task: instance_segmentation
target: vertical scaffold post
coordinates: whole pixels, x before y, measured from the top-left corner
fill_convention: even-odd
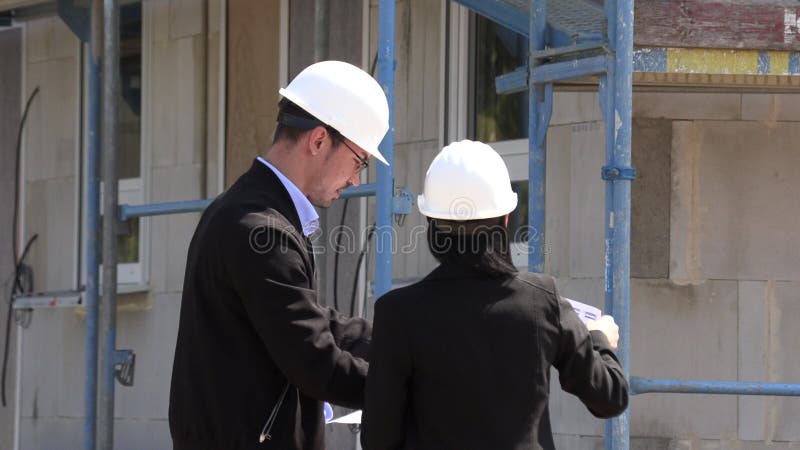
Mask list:
[[[113,449],[114,407],[114,399],[115,379],[114,375],[116,343],[117,235],[117,216],[118,182],[116,163],[118,120],[118,107],[117,103],[120,92],[119,51],[119,7],[118,0],[104,0],[103,17],[104,30],[103,67],[102,159],[103,171],[103,303],[101,328],[103,347],[98,414],[98,444],[100,449],[109,450]]]
[[[88,150],[86,170],[86,229],[87,237],[84,242],[86,263],[85,290],[87,317],[86,322],[85,399],[84,450],[95,450],[96,446],[98,337],[98,309],[99,290],[98,243],[97,239],[99,227],[99,177],[98,173],[100,140],[100,86],[99,65],[102,37],[102,0],[93,0],[90,9],[90,37],[88,69]]]
[[[610,166],[617,176],[607,180],[611,190],[611,203],[606,205],[606,218],[608,255],[606,276],[607,298],[611,300],[611,311],[620,327],[620,339],[617,354],[623,367],[626,378],[630,378],[630,251],[631,167],[631,138],[633,31],[633,0],[609,0],[606,10],[609,27],[609,44],[615,56],[614,64],[607,82],[608,87],[613,86],[613,115],[606,117],[606,121],[613,123],[613,152],[609,160]],[[607,427],[606,446],[609,450],[627,450],[630,446],[630,415],[628,411],[610,421]],[[628,170],[628,176],[618,176]]]
[[[528,82],[529,94],[529,122],[528,133],[529,137],[528,212],[528,221],[529,229],[528,242],[529,246],[528,269],[533,272],[544,273],[544,226],[546,173],[545,168],[546,161],[545,138],[552,108],[552,85],[535,85],[533,79],[533,69],[538,64],[538,60],[532,56],[534,52],[544,49],[545,43],[546,11],[546,0],[531,0],[530,4],[529,25],[529,60]]]
[[[378,53],[378,80],[387,97],[389,108],[389,129],[380,146],[380,150],[389,164],[388,166],[381,163],[377,164],[376,248],[375,298],[391,290],[393,233],[392,222],[393,182],[394,107],[395,40],[395,0],[381,0],[379,8]]]

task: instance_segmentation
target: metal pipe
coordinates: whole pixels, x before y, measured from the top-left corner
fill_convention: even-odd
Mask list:
[[[478,0],[455,0],[459,3],[494,22],[502,25],[521,35],[529,37],[529,22],[526,18],[524,12],[515,6],[510,5],[511,2]]]
[[[159,203],[140,205],[129,205],[125,204],[120,206],[120,220],[126,221],[132,218],[150,216],[196,212],[203,211],[214,199],[205,199],[203,200],[173,202]]]
[[[204,199],[202,200],[156,203],[141,205],[130,205],[126,204],[120,205],[120,219],[123,221],[138,217],[153,216],[203,211],[214,199]],[[352,186],[342,191],[340,198],[350,198],[365,197],[375,195],[378,187],[377,183],[370,183],[357,186]]]
[[[102,137],[103,195],[103,302],[101,330],[103,339],[103,352],[101,368],[100,395],[98,422],[98,444],[100,449],[109,450],[113,449],[114,390],[114,353],[116,349],[116,298],[117,276],[117,222],[118,178],[116,164],[116,156],[118,139],[118,99],[120,95],[119,52],[119,7],[118,0],[104,0],[103,59]]]
[[[204,199],[200,200],[158,203],[139,205],[130,205],[126,204],[120,205],[120,218],[123,222],[132,218],[173,214],[196,212],[202,211],[209,206],[214,199]],[[350,198],[365,197],[375,195],[377,191],[377,183],[371,183],[358,186],[352,186],[346,189],[341,192],[340,198]]]
[[[606,152],[605,165],[610,167],[614,162],[614,152],[616,127],[614,117],[615,87],[614,78],[616,61],[612,60],[606,73],[600,77],[599,90],[599,98],[601,110],[604,119],[605,133],[605,148]],[[605,271],[604,276],[605,310],[608,315],[614,315],[614,307],[612,295],[614,261],[612,244],[613,240],[613,222],[611,222],[613,201],[614,183],[609,180],[605,180],[605,213],[604,217],[605,239]],[[605,1],[605,12],[608,19],[612,18],[616,11],[615,0]],[[613,27],[608,27],[609,39],[613,44]],[[615,23],[612,19],[609,23]]]
[[[392,236],[393,176],[394,112],[395,30],[395,0],[381,0],[379,6],[378,53],[378,80],[387,96],[389,108],[389,130],[379,146],[381,152],[387,160],[388,165],[379,163],[377,169],[376,248],[375,298],[379,297],[391,289],[392,263]]]
[[[349,198],[364,197],[376,195],[378,188],[378,183],[368,183],[366,184],[362,184],[358,186],[353,186],[349,187],[341,192],[340,198]]]
[[[620,328],[619,346],[616,353],[627,379],[630,375],[629,355],[630,351],[630,203],[631,181],[627,179],[617,179],[613,182],[613,208],[606,217],[608,226],[612,227],[612,257],[610,261],[612,268],[612,300],[614,317]],[[615,121],[615,140],[613,160],[616,167],[631,167],[632,64],[633,60],[633,0],[612,0],[616,5],[612,27],[615,62],[613,81],[614,85],[614,115],[608,119]],[[611,442],[606,444],[615,450],[626,450],[630,448],[630,413],[626,410],[623,414],[611,420]]]
[[[218,45],[219,51],[218,78],[218,105],[227,105],[227,49],[228,42],[227,27],[227,0],[219,0],[219,38]],[[217,136],[218,134],[217,153],[217,188],[213,195],[221,193],[225,190],[226,147],[227,125],[226,127],[227,113],[227,106],[218,106],[217,111],[218,117]],[[281,5],[281,14],[284,14],[283,9],[283,5]],[[280,44],[283,53],[283,44]],[[285,33],[279,33],[283,37]]]
[[[604,222],[605,236],[604,249],[605,253],[604,292],[605,313],[614,316],[613,287],[614,256],[613,249],[613,241],[614,235],[612,217],[612,210],[614,194],[614,183],[608,179],[605,183],[605,207]],[[615,69],[616,61],[614,60],[609,66],[606,74],[600,77],[599,96],[605,127],[605,147],[606,153],[605,166],[613,165],[616,128],[614,117],[615,89]],[[604,9],[606,21],[609,25],[607,31],[610,50],[615,48],[615,38],[616,22],[613,18],[616,13],[616,0],[609,0],[604,3]],[[613,439],[615,423],[610,419],[605,421],[605,450],[613,450]]]
[[[24,329],[21,324],[17,324],[15,367],[15,382],[14,407],[13,450],[20,450],[20,436],[21,432],[20,428],[21,418],[21,403],[22,381],[22,365],[23,343],[23,333]]]
[[[531,0],[530,4],[529,25],[529,43],[528,56],[529,69],[528,82],[529,96],[528,100],[529,112],[528,140],[529,146],[529,172],[528,177],[529,185],[528,207],[529,243],[528,270],[539,273],[544,272],[544,227],[546,171],[545,166],[546,162],[545,135],[548,127],[543,118],[549,116],[545,103],[545,88],[541,85],[535,86],[533,76],[536,67],[540,61],[532,56],[545,48],[546,8],[546,0]]]
[[[606,72],[608,55],[599,55],[574,60],[552,63],[532,69],[532,80],[537,84],[581,78]]]
[[[637,377],[632,377],[630,381],[631,391],[633,395],[648,393],[691,393],[714,394],[745,395],[796,396],[800,396],[800,384],[729,381],[690,380],[668,379],[653,379]]]
[[[541,51],[532,52],[532,57],[539,59],[543,59],[557,57],[583,52],[597,50],[602,50],[606,48],[607,44],[603,42],[598,43],[598,42],[591,41],[585,43],[570,45],[571,46],[549,48]]]
[[[315,0],[315,18],[314,41],[314,61],[317,62],[327,60],[329,53],[329,16],[330,4],[329,0]]]
[[[604,217],[605,239],[604,246],[605,258],[604,289],[606,314],[614,316],[613,288],[614,258],[613,244],[614,240],[613,217],[612,213],[614,193],[614,183],[607,179],[605,183],[605,213]],[[613,165],[613,151],[615,140],[614,101],[614,72],[613,63],[606,74],[601,76],[599,97],[605,125],[606,157],[606,165]],[[606,450],[613,450],[611,438],[614,424],[612,420],[605,420],[605,436]]]
[[[101,53],[102,21],[101,0],[93,0],[90,7],[90,37],[88,69],[88,151],[86,169],[86,238],[84,242],[86,267],[85,277],[86,295],[86,340],[85,368],[86,372],[84,408],[85,412],[84,433],[84,450],[96,450],[97,387],[98,355],[98,284],[99,276],[97,239],[99,228],[99,178],[98,174],[100,139],[99,131],[100,90],[99,61]]]
[[[201,147],[200,152],[202,156],[201,173],[201,197],[204,198],[208,197],[209,188],[208,184],[210,167],[209,154],[210,149],[208,128],[209,128],[208,118],[209,102],[208,83],[209,55],[208,55],[210,47],[209,42],[210,38],[209,31],[209,4],[208,0],[201,0],[198,5],[201,10],[201,29],[200,38],[202,41],[202,48],[198,64],[200,68],[197,82],[198,86],[195,88],[198,93],[198,101],[200,112],[199,124],[196,124],[195,133],[198,137],[198,141]]]

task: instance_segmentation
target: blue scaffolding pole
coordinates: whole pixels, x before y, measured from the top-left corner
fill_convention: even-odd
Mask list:
[[[694,393],[740,395],[800,396],[800,384],[730,381],[679,380],[671,379],[651,379],[631,376],[630,383],[632,394],[655,393]]]
[[[83,446],[85,450],[96,450],[97,393],[98,379],[99,291],[99,249],[97,237],[100,229],[100,195],[99,191],[100,181],[99,172],[101,141],[101,116],[100,112],[101,90],[100,68],[103,38],[103,17],[102,0],[92,0],[88,6],[77,5],[75,0],[58,0],[57,9],[59,16],[82,43],[88,43],[89,50],[87,63],[88,71],[87,155],[85,188],[86,202],[86,228],[87,238],[84,242],[84,249],[86,265],[85,276],[86,326],[85,387],[84,408],[85,414]]]
[[[99,228],[99,177],[98,173],[100,138],[99,130],[100,88],[99,65],[101,23],[100,14],[100,0],[92,0],[90,18],[91,24],[88,69],[89,67],[88,86],[89,93],[88,108],[88,150],[86,170],[86,228],[87,238],[85,242],[86,271],[85,278],[87,319],[86,317],[85,401],[84,450],[95,450],[96,443],[98,345],[98,326],[99,272],[97,239]]]
[[[391,289],[393,228],[392,229],[394,137],[394,84],[395,62],[395,0],[381,0],[379,4],[378,55],[378,80],[386,95],[389,107],[389,130],[379,146],[381,152],[387,161],[388,165],[378,164],[376,224],[375,298],[379,297]]]
[[[613,109],[606,103],[604,110],[606,130],[610,130],[613,124],[613,147],[607,149],[607,164],[602,171],[602,178],[606,180],[607,192],[605,223],[607,240],[606,245],[606,306],[614,317],[620,328],[619,346],[616,352],[626,377],[630,378],[630,240],[631,182],[636,172],[631,166],[632,72],[633,51],[633,0],[606,0],[605,9],[609,32],[609,46],[614,55],[614,63],[606,76],[606,88],[610,87],[613,79]],[[630,412],[627,410],[621,415],[606,422],[606,450],[630,448]]]
[[[101,358],[97,415],[97,445],[102,449],[113,450],[115,386],[115,368],[118,363],[116,359],[118,352],[116,348],[117,282],[117,272],[118,248],[117,237],[118,223],[116,215],[118,200],[118,172],[116,167],[118,150],[118,108],[117,99],[120,94],[119,51],[119,0],[104,0],[103,9],[103,54],[102,65],[103,69],[102,86],[102,135],[103,210],[104,211],[102,253],[104,263],[102,278],[102,315],[100,325],[102,354]]]
[[[528,266],[530,271],[544,273],[544,232],[546,169],[546,155],[545,140],[552,110],[552,84],[536,84],[535,79],[536,69],[539,65],[539,60],[532,55],[537,51],[545,50],[546,16],[546,0],[532,0],[530,5],[529,24],[529,63],[528,78],[529,94],[528,98],[529,114],[529,162],[528,217],[530,230],[529,237],[529,257]]]

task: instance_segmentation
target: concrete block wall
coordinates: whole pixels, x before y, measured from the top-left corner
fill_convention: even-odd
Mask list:
[[[4,64],[0,65],[0,206],[3,212],[0,216],[0,275],[0,291],[5,299],[11,291],[14,276],[13,237],[15,233],[13,214],[14,203],[18,193],[15,177],[17,159],[16,150],[17,133],[22,112],[22,102],[21,81],[23,64],[22,45],[22,31],[18,29],[5,29],[0,32],[0,52],[4,57]],[[9,363],[6,374],[7,380],[5,395],[6,405],[0,409],[0,448],[11,447],[14,434],[13,428],[15,411],[13,386],[16,382],[16,348],[13,344],[17,340],[16,326],[9,333]],[[5,324],[9,308],[0,308],[0,323]],[[5,346],[6,335],[0,335],[0,345]]]
[[[37,233],[39,237],[30,250],[29,261],[34,271],[34,289],[39,290],[62,290],[78,288],[78,177],[80,134],[80,43],[62,21],[54,16],[29,22],[24,29],[25,49],[25,97],[38,86],[41,92],[32,104],[25,131],[23,212],[25,220],[24,236],[26,240]],[[21,448],[55,448],[58,442],[79,444],[82,437],[71,430],[71,422],[82,422],[84,370],[79,362],[84,360],[84,321],[71,310],[54,309],[35,311],[30,326],[22,332],[21,420],[20,441]],[[8,385],[12,393],[16,385]]]
[[[796,106],[800,96],[787,94],[638,93],[634,94],[633,163],[639,174],[632,187],[631,300],[631,373],[636,376],[668,378],[784,382],[797,382],[800,378],[793,356],[799,353],[800,334],[787,324],[800,306],[797,221],[800,204],[793,193],[800,189],[800,178],[796,172],[800,111]],[[797,448],[800,399],[789,397],[715,396],[689,394],[646,394],[631,398],[632,447],[646,449]],[[602,251],[602,216],[604,196],[598,170],[602,162],[602,129],[596,137],[597,152],[583,151],[574,135],[587,128],[572,126],[569,133],[560,126],[552,126],[548,138],[548,185],[547,237],[552,273],[557,274],[563,295],[603,307],[602,259],[592,255]],[[602,448],[602,440],[585,436],[602,436],[602,422],[591,417],[574,397],[561,393],[555,382],[551,410],[557,441],[563,448],[589,449]],[[555,144],[571,150],[569,157],[553,152]]]
[[[219,191],[217,129],[219,53],[220,0],[209,0],[208,39],[203,34],[203,15],[198,1],[144,1],[143,6],[142,176],[145,202],[192,200],[215,195]],[[78,190],[80,94],[80,43],[57,16],[28,21],[24,31],[27,47],[25,83],[28,93],[38,84],[42,91],[32,107],[26,133],[25,162],[25,235],[40,234],[29,258],[35,270],[36,290],[75,289],[77,281]],[[133,349],[137,355],[135,386],[131,387],[116,386],[115,417],[115,449],[171,448],[167,417],[170,382],[187,248],[200,214],[184,214],[143,219],[142,235],[147,247],[141,256],[147,279],[136,293],[119,295],[117,347]],[[35,310],[30,327],[23,332],[21,448],[81,448],[83,439],[85,366],[85,311],[69,309]],[[208,116],[201,115],[204,89],[209,101]],[[201,63],[208,51],[208,73]]]

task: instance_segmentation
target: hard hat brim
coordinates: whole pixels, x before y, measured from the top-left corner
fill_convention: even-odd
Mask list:
[[[512,192],[509,196],[505,204],[493,209],[486,209],[479,211],[464,211],[459,209],[457,204],[452,206],[451,210],[439,211],[429,208],[423,194],[417,197],[417,205],[420,213],[424,216],[437,219],[463,221],[466,220],[478,220],[504,216],[515,210],[518,205],[518,198],[517,194]]]

